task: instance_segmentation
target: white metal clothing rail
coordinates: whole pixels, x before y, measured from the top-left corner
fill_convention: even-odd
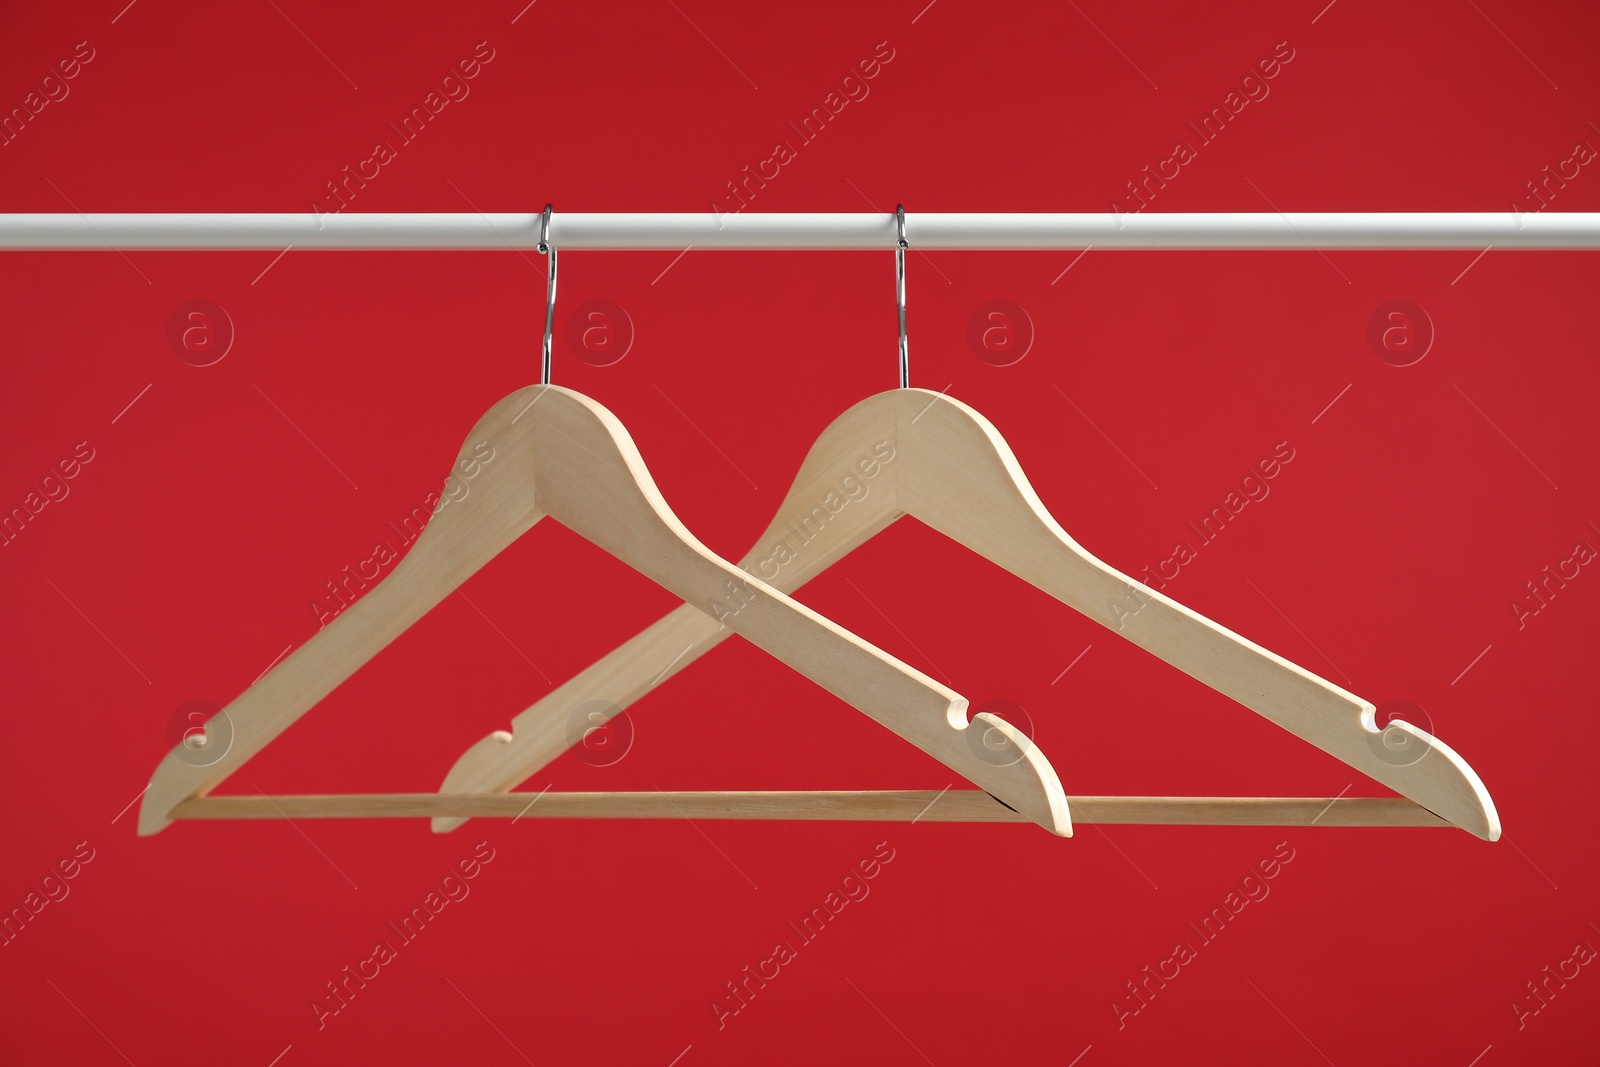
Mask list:
[[[1375,213],[906,213],[905,232],[910,246],[926,250],[1233,249],[1600,249],[1600,212],[1523,213],[1505,212]],[[0,214],[0,250],[286,249],[536,250],[541,213],[417,213],[319,214],[307,212],[276,214]],[[772,250],[884,250],[896,247],[896,216],[874,213],[554,213],[550,224],[550,245],[567,250],[767,249]]]

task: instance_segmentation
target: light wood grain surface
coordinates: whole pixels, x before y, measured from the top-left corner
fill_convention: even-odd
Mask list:
[[[174,819],[200,819],[497,817],[513,819],[744,819],[927,822],[1028,822],[980,790],[891,790],[885,791],[767,792],[680,792],[432,794],[265,796],[207,796],[184,801],[172,813]],[[1107,824],[1449,827],[1448,823],[1405,798],[1131,797],[1068,797],[1074,822]]]

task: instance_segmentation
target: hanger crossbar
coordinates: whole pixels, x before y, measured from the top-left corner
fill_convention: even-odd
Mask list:
[[[448,794],[235,795],[191,797],[171,812],[172,819],[369,818],[466,818],[735,819],[918,822],[1030,822],[980,790],[958,790],[662,792],[575,792]],[[1444,820],[1404,797],[1211,797],[1085,796],[1067,798],[1073,822],[1116,824],[1292,826],[1450,826]]]
[[[1497,212],[1095,213],[907,213],[904,230],[910,246],[926,250],[1237,249],[1241,250],[1600,249],[1600,212]],[[0,214],[0,249],[21,250],[360,250],[537,250],[543,213],[298,213],[71,213]],[[564,250],[889,250],[897,245],[896,215],[872,213],[705,213],[551,213],[549,243]]]

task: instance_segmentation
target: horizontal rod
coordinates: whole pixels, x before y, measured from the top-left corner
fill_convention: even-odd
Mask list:
[[[172,811],[173,819],[503,817],[507,818],[736,819],[967,822],[1028,822],[980,789],[803,792],[663,792],[439,794],[243,795],[193,797]],[[1113,824],[1305,826],[1449,826],[1444,820],[1404,798],[1110,797],[1068,797],[1070,813],[1075,822]]]
[[[937,213],[907,213],[906,236],[911,245],[924,250],[1237,249],[1600,249],[1600,212],[1531,213],[1504,211],[1469,213]],[[539,213],[421,213],[323,214],[308,212],[276,214],[0,214],[0,250],[112,250],[201,249],[282,251],[286,249],[534,250],[539,239]],[[603,250],[767,249],[772,250],[891,250],[896,242],[895,216],[872,213],[555,213],[550,224],[551,244],[564,249]]]

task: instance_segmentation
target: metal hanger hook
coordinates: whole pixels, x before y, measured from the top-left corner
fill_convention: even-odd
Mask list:
[[[899,325],[899,375],[901,388],[909,388],[909,368],[906,315],[906,289],[905,258],[908,245],[905,233],[905,210],[903,204],[897,205],[896,216],[897,231],[896,260],[897,296]]]
[[[547,202],[542,214],[537,252],[549,256],[547,290],[547,303],[543,338],[540,385],[551,385],[553,320],[557,287],[557,251],[548,239],[553,206]]]

